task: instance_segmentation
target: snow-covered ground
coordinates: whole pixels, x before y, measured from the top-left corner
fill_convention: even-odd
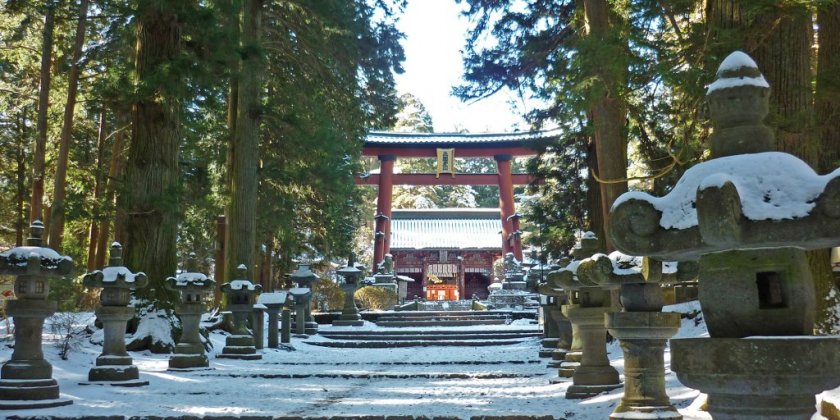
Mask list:
[[[151,385],[137,388],[81,385],[101,348],[85,337],[67,360],[61,360],[50,337],[44,343],[45,355],[54,367],[54,376],[60,384],[62,396],[75,400],[71,406],[6,413],[31,416],[104,416],[108,415],[161,416],[201,415],[212,416],[299,416],[312,417],[378,415],[453,416],[464,418],[475,416],[522,415],[575,419],[606,419],[618,403],[622,394],[621,389],[584,400],[566,400],[564,394],[571,380],[558,384],[548,384],[557,371],[546,368],[547,360],[538,357],[540,342],[537,337],[515,345],[479,347],[434,347],[379,349],[337,349],[304,344],[301,338],[292,338],[293,351],[262,349],[263,360],[245,361],[211,358],[212,370],[185,372],[167,372],[168,356],[141,352],[131,353],[142,375]],[[699,410],[699,392],[682,386],[668,369],[666,383],[670,399],[688,419],[711,418]],[[684,318],[678,337],[695,337],[707,335],[701,317]],[[611,362],[623,375],[623,355],[615,341],[608,346]],[[695,302],[666,307],[667,312],[698,313],[699,305]],[[509,326],[487,326],[486,329],[537,328],[527,320],[520,320]],[[224,334],[213,333],[211,339],[218,352],[224,345]],[[11,349],[7,340],[0,348],[0,361],[9,360]],[[327,340],[316,335],[306,341]],[[666,352],[666,370],[669,366],[670,354]],[[3,324],[0,334],[7,333]]]

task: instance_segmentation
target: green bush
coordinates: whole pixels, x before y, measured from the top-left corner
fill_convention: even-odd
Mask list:
[[[362,310],[387,310],[391,309],[397,304],[398,298],[397,294],[395,291],[381,287],[371,286],[366,286],[356,291],[354,296],[357,303]]]
[[[312,301],[316,308],[321,311],[339,311],[343,308],[344,300],[344,292],[342,291],[341,286],[327,279],[321,279],[313,284],[313,296]]]

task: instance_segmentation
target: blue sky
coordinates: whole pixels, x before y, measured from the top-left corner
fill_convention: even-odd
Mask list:
[[[410,0],[404,14],[400,19],[397,27],[407,36],[403,43],[406,52],[405,73],[396,77],[398,93],[411,93],[420,99],[432,117],[436,133],[456,131],[462,127],[473,133],[484,132],[507,132],[519,130],[525,130],[529,127],[521,117],[522,105],[517,96],[507,91],[500,92],[491,97],[475,103],[464,103],[450,95],[451,87],[460,83],[463,70],[461,51],[464,46],[469,21],[459,13],[464,4],[456,4],[454,0]],[[509,105],[511,101],[520,105],[518,111],[513,111]]]

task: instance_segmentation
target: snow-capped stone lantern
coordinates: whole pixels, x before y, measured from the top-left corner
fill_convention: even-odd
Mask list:
[[[542,348],[539,353],[539,357],[551,357],[553,361],[550,367],[559,367],[571,347],[573,338],[572,326],[569,320],[562,314],[561,307],[569,302],[565,289],[555,287],[547,281],[549,272],[557,270],[561,267],[540,263],[530,268],[527,276],[535,278],[537,292],[541,295],[540,300],[543,313],[545,334],[542,343]]]
[[[625,391],[621,402],[609,418],[613,419],[632,418],[681,419],[679,412],[670,402],[665,390],[664,350],[668,339],[678,332],[680,325],[680,315],[676,313],[663,313],[664,295],[661,285],[665,263],[648,257],[630,257],[617,251],[609,255],[599,254],[581,262],[577,272],[579,277],[585,277],[607,288],[620,288],[620,300],[623,307],[622,312],[611,312],[606,314],[606,326],[611,335],[619,339],[624,355],[625,371],[634,373],[625,375]],[[696,275],[695,263],[682,263],[667,276],[679,281],[693,279]],[[669,262],[669,268],[677,265]]]
[[[200,369],[209,367],[209,361],[200,337],[199,326],[201,316],[205,311],[205,298],[214,288],[216,282],[203,273],[198,272],[196,256],[193,252],[188,255],[184,271],[174,277],[167,277],[165,285],[167,289],[179,292],[181,300],[175,311],[181,320],[182,332],[173,354],[169,360],[169,370],[185,370]]]
[[[84,275],[82,284],[88,288],[101,288],[100,306],[96,311],[96,316],[103,324],[104,333],[103,350],[96,360],[96,366],[90,369],[87,379],[93,383],[106,383],[116,386],[139,386],[148,385],[149,381],[139,380],[139,370],[133,363],[131,356],[126,352],[125,335],[127,322],[135,316],[135,308],[129,304],[131,290],[147,287],[149,278],[142,272],[134,273],[128,268],[122,265],[122,246],[116,241],[110,246],[110,252],[108,266]]]
[[[736,51],[724,60],[706,94],[715,130],[710,140],[713,159],[690,167],[668,195],[661,198],[638,192],[624,193],[612,206],[609,232],[615,246],[624,253],[678,261],[699,260],[699,299],[711,338],[671,339],[672,368],[682,383],[708,394],[708,411],[717,419],[811,418],[815,410],[815,394],[840,385],[840,337],[811,337],[815,315],[815,292],[805,250],[831,247],[840,244],[840,169],[820,177],[806,163],[789,154],[772,151],[773,132],[761,122],[768,112],[769,87],[751,57]]]
[[[609,291],[579,269],[585,258],[594,254],[598,246],[598,238],[590,232],[586,232],[571,251],[575,260],[564,269],[554,271],[549,274],[549,282],[555,288],[563,288],[569,295],[569,303],[562,306],[562,313],[569,319],[579,335],[579,341],[582,348],[578,366],[565,362],[560,366],[559,375],[567,377],[569,371],[573,369],[573,384],[567,390],[566,399],[587,398],[622,386],[616,369],[610,365],[606,350],[606,339],[605,314],[615,310],[611,307]],[[569,351],[564,359],[573,363],[575,356]]]
[[[228,301],[228,309],[233,313],[234,324],[232,334],[226,338],[226,343],[221,352],[215,357],[224,358],[250,360],[257,360],[263,357],[256,353],[255,341],[253,336],[246,326],[248,316],[252,311],[254,296],[261,292],[261,285],[255,284],[246,279],[247,275],[247,267],[241,263],[237,268],[239,279],[229,281],[221,286],[222,292],[226,294]]]
[[[315,321],[311,313],[312,284],[321,278],[310,270],[310,264],[306,263],[300,263],[296,271],[292,272],[289,276],[291,280],[295,283],[297,287],[289,290],[295,300],[297,333],[310,335],[318,333],[318,325]],[[300,331],[301,321],[303,322],[303,331]]]
[[[358,279],[362,276],[362,271],[355,267],[354,257],[351,253],[347,266],[336,271],[336,273],[344,278],[344,283],[342,287],[345,297],[343,310],[338,320],[333,321],[333,326],[360,326],[364,325],[355,303],[354,294],[357,288]]]
[[[6,361],[0,369],[0,409],[24,409],[53,407],[72,404],[72,400],[59,398],[59,387],[56,380],[52,378],[52,366],[43,358],[42,337],[44,320],[55,312],[57,306],[56,302],[46,300],[49,293],[49,278],[67,276],[74,268],[70,257],[62,256],[52,249],[43,247],[41,237],[44,230],[43,224],[36,220],[30,225],[30,235],[25,246],[16,247],[0,254],[0,275],[15,276],[14,291],[17,299],[6,301],[6,313],[13,319],[15,346],[10,360]]]

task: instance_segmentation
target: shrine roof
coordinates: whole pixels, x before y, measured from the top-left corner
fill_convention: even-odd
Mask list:
[[[392,209],[391,230],[392,234],[391,249],[501,249],[501,227],[500,213],[498,209],[474,209],[453,208],[449,209]]]
[[[474,146],[486,145],[496,147],[502,144],[514,144],[519,145],[540,140],[555,138],[561,135],[560,129],[552,129],[554,130],[501,133],[427,133],[405,132],[373,131],[369,132],[365,140],[365,146],[430,146],[434,145],[447,146],[465,145]]]

